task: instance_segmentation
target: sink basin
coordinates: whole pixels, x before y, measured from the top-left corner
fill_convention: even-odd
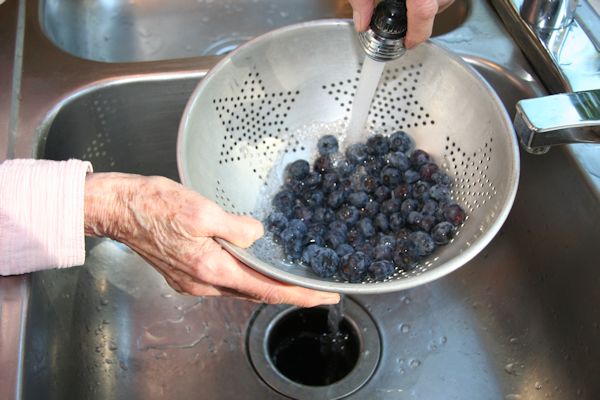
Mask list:
[[[217,55],[227,53],[242,43],[256,36],[283,26],[298,22],[324,18],[351,18],[352,12],[347,0],[288,0],[284,2],[272,0],[175,0],[165,1],[150,0],[130,1],[118,0],[112,1],[40,0],[39,18],[43,30],[53,43],[68,53],[86,59],[108,62],[154,61],[206,55]],[[437,18],[433,35],[443,34],[459,26],[466,19],[468,0],[457,0],[452,6]]]
[[[493,399],[597,399],[600,395],[600,343],[600,276],[597,272],[600,249],[596,242],[600,234],[600,211],[597,200],[568,152],[558,148],[543,156],[522,155],[521,181],[515,204],[503,229],[482,254],[457,271],[432,283],[399,293],[353,297],[372,317],[381,335],[382,352],[378,367],[369,381],[349,398],[358,399],[394,399],[398,398],[482,400]],[[25,347],[23,399],[185,398],[201,392],[205,398],[219,398],[284,399],[258,378],[246,354],[246,333],[257,305],[226,299],[197,298],[175,294],[152,268],[125,246],[105,239],[88,239],[86,264],[82,267],[33,273]],[[185,75],[168,79],[138,78],[90,88],[71,98],[60,109],[48,130],[45,142],[39,143],[37,156],[51,159],[82,158],[92,161],[96,171],[119,171],[144,174],[157,174],[177,179],[175,144],[179,119],[198,78]],[[514,76],[494,64],[470,60],[510,106],[533,93]]]

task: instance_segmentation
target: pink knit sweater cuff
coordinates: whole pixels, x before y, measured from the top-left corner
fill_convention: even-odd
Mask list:
[[[0,275],[9,275],[18,274],[56,267],[66,267],[84,264],[85,258],[84,223],[84,197],[85,175],[93,170],[90,163],[77,160],[61,161],[33,160],[17,160],[4,161],[0,166]]]

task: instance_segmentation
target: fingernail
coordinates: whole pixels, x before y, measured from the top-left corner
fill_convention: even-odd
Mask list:
[[[339,294],[332,293],[330,294],[325,294],[321,295],[322,304],[335,304],[339,303],[340,299],[340,298]]]

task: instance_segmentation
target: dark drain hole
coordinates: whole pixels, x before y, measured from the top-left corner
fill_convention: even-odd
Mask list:
[[[328,310],[321,308],[296,310],[281,318],[273,328],[268,339],[268,347],[269,357],[279,372],[289,379],[297,383],[310,386],[323,386],[332,384],[340,380],[350,373],[358,361],[360,345],[357,333],[352,325],[345,318],[340,325],[340,332],[334,336],[329,332],[327,322]]]

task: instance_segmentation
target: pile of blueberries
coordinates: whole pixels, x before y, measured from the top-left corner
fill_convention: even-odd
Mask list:
[[[349,145],[344,154],[340,154],[337,139],[332,135],[322,136],[318,142],[319,155],[312,166],[305,160],[298,160],[287,165],[285,183],[271,201],[275,210],[267,217],[266,228],[283,248],[287,261],[304,263],[321,277],[338,277],[352,283],[364,281],[368,277],[379,282],[394,274],[396,268],[407,271],[414,269],[419,261],[433,253],[437,246],[447,244],[466,217],[464,210],[451,199],[450,190],[451,178],[437,166],[425,151],[418,149],[412,151],[412,138],[402,130],[388,136],[373,135],[365,142]]]

